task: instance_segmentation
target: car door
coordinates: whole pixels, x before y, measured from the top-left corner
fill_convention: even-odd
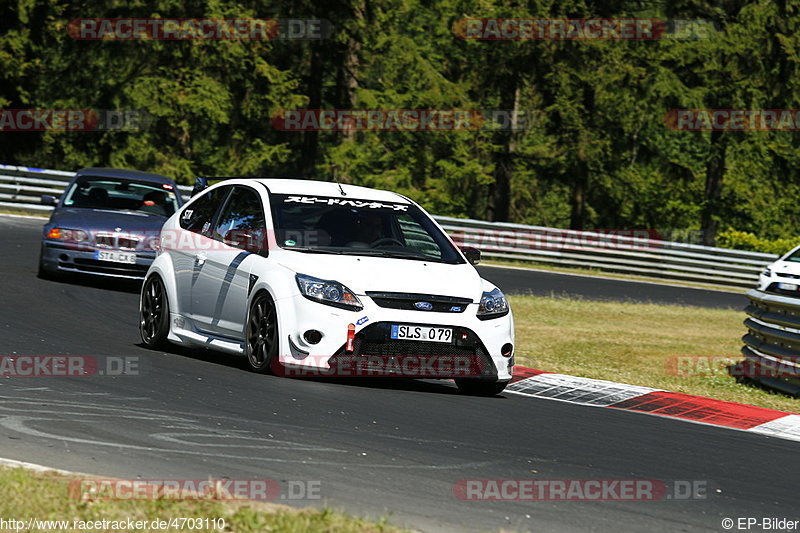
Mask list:
[[[162,235],[162,246],[171,253],[175,274],[179,313],[191,318],[191,301],[192,287],[197,278],[200,263],[207,255],[209,246],[214,243],[202,234],[209,231],[212,223],[227,194],[231,191],[233,187],[218,187],[203,193],[189,204],[182,212],[178,221],[179,227],[174,234]]]
[[[192,287],[192,317],[198,327],[212,335],[243,340],[246,316],[251,267],[255,262],[263,259],[260,250],[265,248],[267,233],[262,198],[256,190],[248,186],[237,185],[227,198],[223,207],[213,223],[209,236],[215,241],[199,268],[198,276]]]

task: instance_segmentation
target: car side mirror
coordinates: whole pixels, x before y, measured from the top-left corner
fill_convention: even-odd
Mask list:
[[[481,257],[481,252],[477,248],[471,247],[464,247],[460,249],[470,264],[475,265],[479,264]]]
[[[193,197],[200,192],[208,188],[208,179],[204,177],[197,177],[191,193],[192,198]]]
[[[56,206],[57,204],[57,197],[56,197],[52,195],[41,195],[41,205]]]

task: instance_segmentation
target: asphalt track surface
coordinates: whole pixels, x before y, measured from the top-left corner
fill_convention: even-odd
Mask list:
[[[464,397],[449,383],[396,380],[313,381],[256,375],[246,371],[238,358],[203,351],[173,350],[162,353],[142,349],[137,329],[137,294],[133,288],[110,288],[102,284],[44,281],[35,277],[40,221],[0,218],[0,277],[3,297],[0,306],[0,354],[122,356],[139,358],[140,376],[67,378],[0,378],[0,456],[75,471],[126,478],[231,478],[320,481],[321,501],[291,502],[295,505],[327,506],[372,518],[389,516],[392,523],[428,531],[720,531],[724,517],[797,517],[797,442],[657,417],[506,394],[496,398]],[[690,501],[664,500],[653,502],[466,502],[453,497],[453,484],[462,479],[532,479],[638,479],[702,481],[707,485],[707,498]]]

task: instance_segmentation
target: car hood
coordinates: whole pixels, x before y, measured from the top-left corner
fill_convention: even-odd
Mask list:
[[[118,232],[132,234],[151,234],[159,231],[167,219],[161,216],[127,211],[115,211],[98,209],[76,208],[63,208],[56,211],[46,227],[58,227],[96,232]]]
[[[769,266],[770,270],[774,273],[785,273],[797,275],[800,275],[800,262],[786,261],[779,260],[775,262]]]
[[[334,280],[340,282],[359,295],[364,295],[367,291],[416,293],[468,298],[478,302],[484,289],[483,281],[473,266],[469,264],[450,264],[402,259],[280,251],[276,255],[276,261],[283,266],[295,272],[327,280]]]

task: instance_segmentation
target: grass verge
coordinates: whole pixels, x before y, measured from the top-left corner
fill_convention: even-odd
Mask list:
[[[693,365],[679,375],[673,370],[676,357],[697,356],[728,358],[733,361],[740,361],[741,338],[746,332],[743,322],[745,315],[740,311],[666,305],[608,302],[529,296],[509,296],[516,322],[516,364],[553,372],[651,387],[794,412],[800,411],[800,403],[790,397],[739,383],[725,372],[723,360],[712,360],[708,367]]]
[[[0,209],[0,214],[21,215],[39,217],[37,218],[47,219],[50,215],[49,211],[46,212],[34,211],[4,207]]]
[[[221,531],[242,533],[270,531],[277,532],[333,532],[386,533],[402,531],[382,522],[375,523],[327,510],[300,510],[283,505],[250,502],[146,500],[126,501],[82,501],[69,496],[68,487],[71,480],[79,478],[53,473],[40,473],[18,468],[0,468],[0,485],[3,489],[3,496],[0,500],[0,517],[7,521],[13,519],[26,521],[31,518],[44,521],[69,521],[70,528],[59,527],[53,524],[48,528],[41,524],[30,531],[136,531]],[[225,529],[199,528],[190,527],[161,529],[149,526],[139,529],[94,527],[82,530],[73,528],[75,521],[115,521],[142,520],[150,523],[154,520],[174,518],[225,519]],[[24,525],[21,529],[2,527],[3,531],[29,531]],[[193,521],[192,526],[200,525]]]

